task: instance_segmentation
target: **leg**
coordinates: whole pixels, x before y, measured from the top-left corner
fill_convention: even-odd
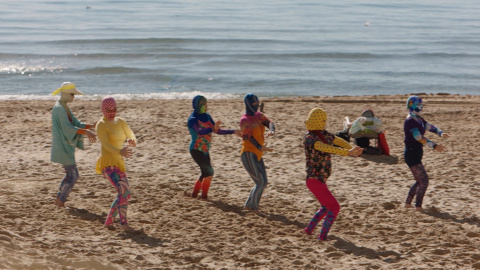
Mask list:
[[[207,199],[207,195],[214,172],[211,163],[210,157],[208,153],[205,153],[198,150],[191,150],[190,153],[195,162],[197,163],[201,170],[201,176],[196,182],[192,193],[192,197],[196,198],[201,189],[202,191],[202,198]]]
[[[415,196],[417,192],[418,184],[418,182],[415,182],[411,187],[407,196],[406,202],[405,205],[406,208],[410,208],[412,207],[411,205],[412,201]]]
[[[242,162],[245,168],[255,183],[255,186],[251,190],[244,207],[253,210],[259,210],[259,203],[264,189],[267,184],[267,178],[266,171],[263,160],[258,161],[257,157],[254,153],[250,152],[244,152],[241,157]]]
[[[130,189],[128,181],[125,173],[120,171],[117,167],[108,167],[103,170],[103,174],[108,181],[117,189],[118,195],[114,202],[112,203],[110,211],[105,222],[104,226],[108,226],[112,225],[117,213],[120,217],[120,222],[122,227],[128,224],[127,217],[128,200],[130,197]]]
[[[208,192],[213,176],[210,176],[203,179],[201,189],[202,187],[202,193],[201,198],[203,199],[207,199],[208,197]]]
[[[64,165],[65,172],[66,174],[60,185],[59,190],[57,194],[57,199],[55,204],[60,207],[64,206],[64,204],[72,190],[79,177],[78,171],[76,165]]]
[[[416,201],[415,205],[417,209],[417,210],[421,210],[424,196],[428,187],[429,183],[429,179],[425,169],[423,165],[422,164],[418,164],[416,165],[411,167],[411,170],[417,182],[416,197]]]
[[[310,234],[308,235],[312,234],[319,221],[326,215],[327,211],[327,209],[326,208],[322,206],[315,214],[305,229],[304,228],[305,233]]]
[[[325,211],[317,212],[319,218],[317,222],[325,215],[325,218],[319,238],[321,240],[326,240],[328,233],[338,214],[340,210],[340,206],[338,202],[328,189],[327,185],[319,180],[313,179],[307,179],[307,186],[317,199],[323,207],[321,208],[325,208]],[[312,220],[316,219],[317,213]],[[306,229],[308,229],[308,225]]]

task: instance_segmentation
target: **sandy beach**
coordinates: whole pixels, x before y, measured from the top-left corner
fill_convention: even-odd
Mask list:
[[[430,139],[447,147],[447,151],[441,154],[425,147],[423,162],[431,180],[423,205],[426,211],[421,213],[402,207],[414,179],[403,159],[403,123],[407,113],[404,107],[407,95],[384,96],[264,98],[265,114],[276,124],[277,133],[266,141],[275,151],[264,154],[269,183],[260,202],[265,218],[246,211],[242,207],[254,183],[243,168],[240,158],[241,139],[233,135],[213,135],[211,155],[215,173],[207,201],[185,197],[183,191],[191,189],[200,172],[187,150],[190,138],[185,122],[191,112],[191,100],[118,100],[118,116],[125,119],[139,140],[134,156],[126,160],[127,172],[133,195],[129,202],[128,215],[130,226],[139,232],[134,234],[101,228],[116,194],[114,188],[93,169],[100,152],[100,142],[92,144],[85,140],[86,150],[77,150],[76,157],[80,177],[64,208],[58,209],[53,205],[58,187],[64,175],[61,165],[50,162],[51,128],[51,111],[54,101],[0,101],[0,118],[2,129],[2,154],[0,158],[0,269],[370,269],[480,269],[480,143],[480,96],[438,95],[423,95],[425,119],[451,135],[449,139],[443,139],[432,133],[425,134]],[[371,108],[383,121],[392,156],[333,157],[333,172],[328,181],[329,188],[341,205],[340,213],[329,234],[329,241],[318,241],[315,235],[304,235],[303,229],[320,206],[305,185],[305,158],[302,141],[305,130],[304,120],[313,107],[321,107],[328,112],[327,131],[340,132],[345,115],[353,121],[367,108]],[[214,120],[222,120],[224,128],[235,129],[244,110],[243,99],[209,100],[208,109]],[[91,124],[101,118],[100,102],[77,99],[69,105],[78,119]]]

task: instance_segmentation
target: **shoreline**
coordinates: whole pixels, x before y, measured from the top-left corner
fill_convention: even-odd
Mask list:
[[[133,94],[108,94],[102,95],[96,94],[92,95],[78,96],[77,100],[92,101],[101,99],[106,96],[111,96],[118,100],[190,100],[196,95],[205,95],[208,99],[223,100],[243,99],[244,94],[230,94],[214,93],[194,91],[195,92],[183,92],[161,93]],[[356,100],[369,98],[374,99],[381,99],[403,97],[407,97],[413,95],[418,95],[423,97],[444,98],[460,97],[461,98],[472,98],[476,99],[480,97],[480,95],[440,93],[410,93],[408,94],[394,94],[372,95],[326,95],[320,96],[316,95],[308,96],[259,96],[259,98],[264,99],[316,99],[352,99]],[[18,95],[0,95],[0,101],[27,101],[31,100],[48,101],[57,100],[58,96],[47,95],[23,94]]]

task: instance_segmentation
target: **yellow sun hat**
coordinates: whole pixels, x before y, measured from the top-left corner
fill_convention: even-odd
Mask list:
[[[76,87],[74,83],[68,82],[64,82],[61,86],[61,87],[52,92],[52,95],[56,95],[60,93],[61,92],[69,93],[77,95],[84,95],[84,93],[76,89]]]
[[[310,111],[310,112],[308,117],[306,121],[306,126],[307,130],[324,130],[326,125],[327,115],[325,111],[323,109],[319,108],[315,108]]]

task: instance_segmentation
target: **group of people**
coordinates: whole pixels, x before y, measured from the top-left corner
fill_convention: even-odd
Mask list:
[[[117,190],[118,195],[112,204],[104,225],[107,228],[112,228],[116,217],[118,214],[122,229],[126,231],[135,231],[128,225],[127,216],[127,208],[130,195],[130,189],[123,157],[130,157],[134,154],[131,148],[136,146],[136,137],[123,118],[116,117],[117,109],[116,101],[111,97],[107,97],[102,100],[102,109],[103,117],[94,124],[85,124],[78,120],[71,111],[67,104],[73,101],[75,95],[83,95],[73,83],[66,82],[51,94],[55,95],[60,94],[60,98],[52,108],[52,138],[51,161],[62,164],[65,171],[65,176],[61,182],[55,202],[56,207],[64,207],[67,199],[79,176],[75,159],[75,148],[84,149],[83,136],[86,135],[91,143],[97,142],[97,137],[101,143],[101,153],[96,165],[96,172],[103,175]],[[96,129],[96,135],[91,130]]]
[[[116,216],[119,215],[122,228],[127,231],[132,230],[127,223],[127,207],[130,196],[130,189],[126,174],[124,159],[133,155],[131,148],[136,146],[136,137],[123,119],[116,117],[117,106],[114,99],[110,97],[102,99],[102,111],[104,116],[97,123],[90,125],[77,120],[66,104],[72,101],[75,95],[82,94],[73,83],[65,83],[52,94],[61,94],[52,111],[52,161],[62,164],[65,170],[65,176],[60,185],[55,204],[62,208],[78,177],[78,171],[75,164],[74,152],[76,147],[83,149],[82,137],[86,135],[92,143],[96,141],[96,135],[90,130],[94,128],[101,143],[101,154],[96,165],[96,172],[102,175],[116,188],[118,195],[112,205],[103,227],[112,228]],[[259,203],[267,183],[266,169],[263,159],[263,152],[274,151],[265,144],[265,138],[275,134],[275,124],[263,112],[259,111],[260,101],[255,94],[247,94],[244,99],[245,111],[240,120],[240,128],[236,130],[227,130],[220,127],[221,121],[215,122],[208,112],[207,99],[202,96],[194,96],[192,103],[193,111],[188,118],[188,127],[191,137],[189,148],[192,158],[200,168],[200,175],[193,185],[193,191],[185,194],[194,198],[208,199],[208,193],[214,174],[209,153],[213,133],[221,135],[235,134],[242,138],[241,159],[243,166],[255,183],[244,205],[245,209],[262,216]],[[339,212],[340,205],[328,188],[326,182],[332,171],[331,155],[335,154],[344,156],[359,157],[365,149],[357,145],[355,148],[343,139],[325,130],[327,114],[322,108],[313,108],[305,121],[307,132],[304,136],[303,142],[306,159],[306,185],[321,205],[304,230],[305,234],[312,234],[318,223],[324,219],[318,240],[327,240],[327,235]],[[414,196],[416,210],[422,211],[422,203],[428,184],[428,176],[422,163],[424,144],[440,152],[446,148],[423,137],[427,130],[447,139],[448,135],[419,116],[423,106],[421,97],[411,96],[407,101],[406,107],[409,113],[404,124],[405,160],[416,181],[409,191],[405,204],[405,208],[413,208],[412,203]]]

